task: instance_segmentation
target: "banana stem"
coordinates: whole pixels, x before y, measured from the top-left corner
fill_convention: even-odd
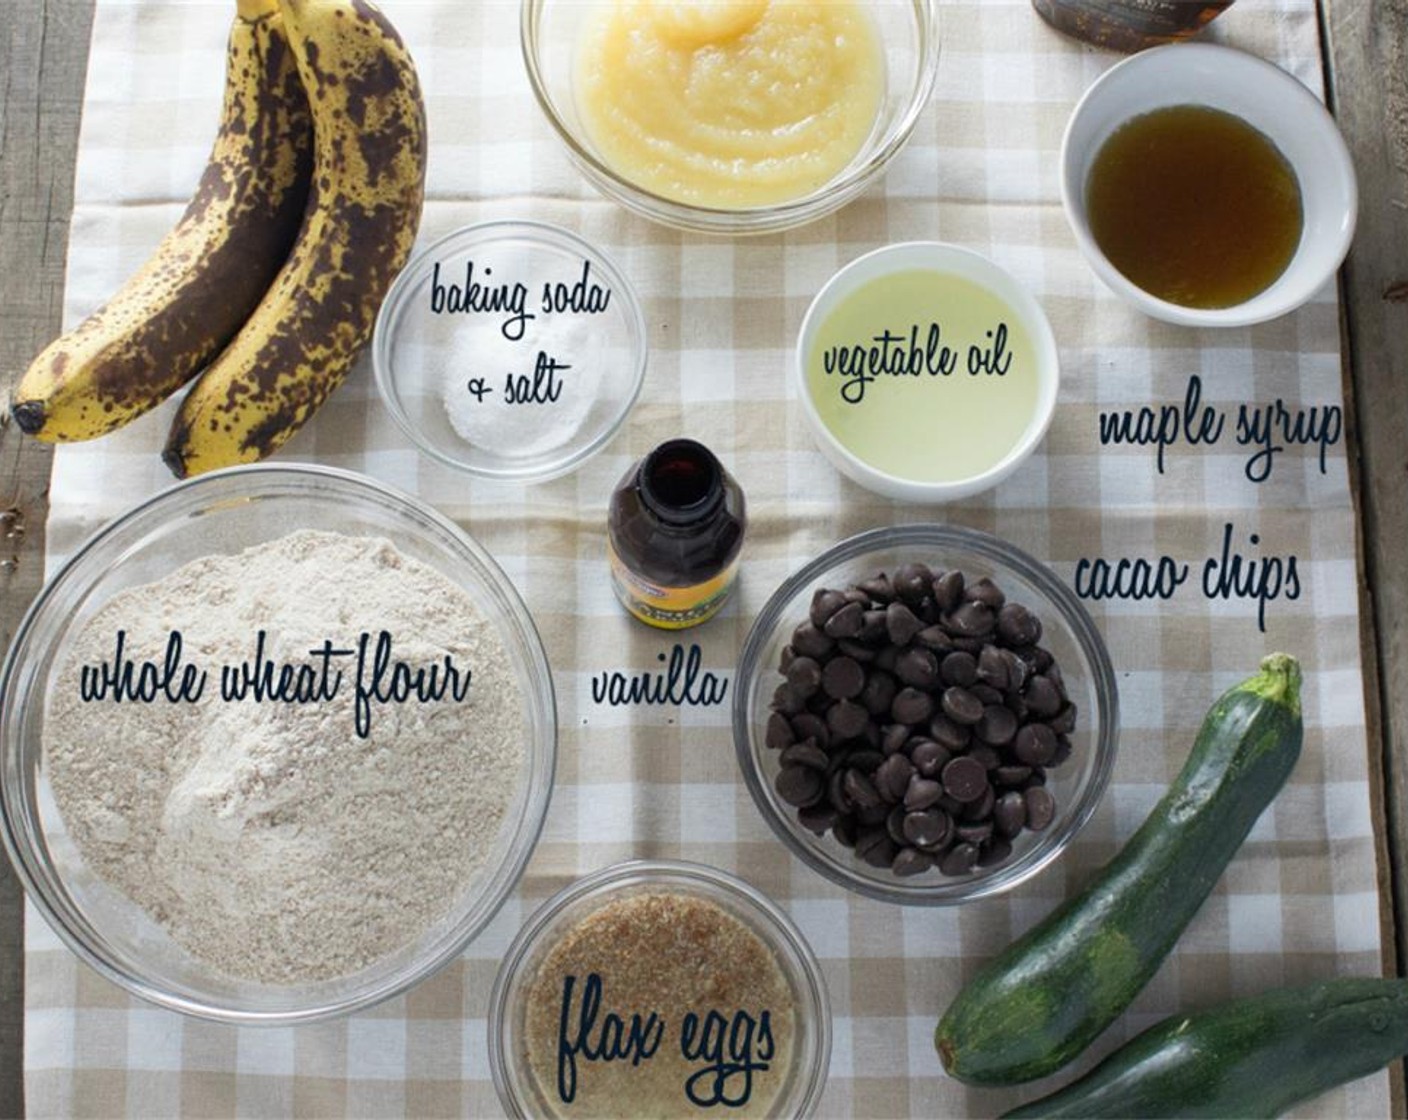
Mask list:
[[[236,0],[238,18],[248,22],[256,22],[277,13],[277,0]]]

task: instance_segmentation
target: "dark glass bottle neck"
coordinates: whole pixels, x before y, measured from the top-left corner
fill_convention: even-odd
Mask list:
[[[713,516],[724,502],[723,470],[717,458],[702,444],[689,439],[674,439],[662,444],[643,459],[638,475],[638,489],[643,505],[664,524],[676,527],[695,525]]]

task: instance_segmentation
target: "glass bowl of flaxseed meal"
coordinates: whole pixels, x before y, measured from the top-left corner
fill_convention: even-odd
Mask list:
[[[554,896],[528,921],[504,957],[491,999],[488,1035],[492,1075],[504,1109],[513,1117],[659,1117],[716,1114],[747,1118],[815,1115],[826,1081],[831,1042],[829,1003],[820,969],[810,948],[785,913],[756,889],[714,868],[676,861],[628,861],[583,878]]]
[[[46,585],[15,636],[0,681],[0,807],[5,845],[30,897],[61,939],[87,964],[131,993],[176,1011],[233,1023],[301,1023],[359,1010],[405,990],[457,956],[490,920],[521,875],[543,824],[554,772],[556,727],[551,675],[533,622],[509,579],[481,544],[436,511],[365,476],[308,465],[237,467],[164,490],[97,532]]]

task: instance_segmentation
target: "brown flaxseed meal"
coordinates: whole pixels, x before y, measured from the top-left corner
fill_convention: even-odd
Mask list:
[[[539,1103],[555,1115],[577,1117],[766,1116],[789,1082],[796,1029],[796,997],[775,952],[742,920],[715,901],[681,891],[657,890],[613,898],[571,926],[538,964],[526,989],[525,1058]]]

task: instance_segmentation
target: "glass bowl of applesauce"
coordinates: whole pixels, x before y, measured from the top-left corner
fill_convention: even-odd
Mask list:
[[[668,5],[638,0],[523,0],[520,41],[535,96],[578,168],[601,192],[635,212],[676,228],[709,233],[738,234],[770,232],[798,226],[834,211],[859,195],[883,172],[906,143],[933,90],[938,54],[937,12],[934,0],[837,0],[824,4],[786,0],[686,0]]]

